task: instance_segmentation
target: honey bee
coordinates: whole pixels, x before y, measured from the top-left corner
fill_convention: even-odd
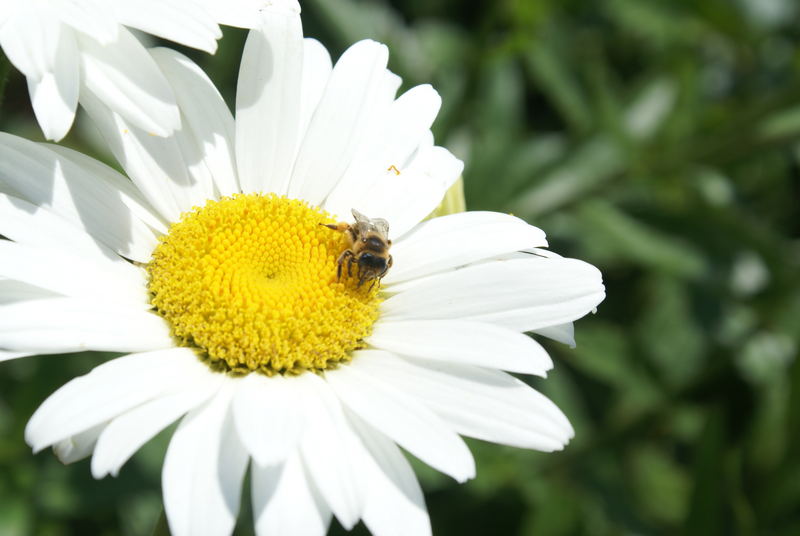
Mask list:
[[[352,265],[357,264],[358,287],[368,281],[372,281],[370,288],[384,276],[392,265],[393,261],[389,251],[392,242],[388,239],[389,225],[385,219],[377,218],[371,219],[352,208],[352,214],[355,220],[354,224],[343,222],[335,224],[321,224],[333,230],[345,233],[349,247],[343,251],[337,260],[337,278],[341,279],[343,264],[347,264],[346,272],[348,277],[352,276]]]

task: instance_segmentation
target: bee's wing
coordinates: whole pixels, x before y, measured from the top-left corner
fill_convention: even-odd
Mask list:
[[[351,212],[354,218],[357,223],[368,223],[370,222],[370,218],[356,210],[354,207],[351,211]]]
[[[385,237],[388,237],[389,229],[389,224],[387,220],[380,218],[376,218],[369,221],[371,226],[382,235]]]
[[[382,218],[376,218],[372,219],[352,208],[351,211],[356,222],[356,226],[361,232],[376,231],[384,236],[388,236],[389,228],[388,221]]]

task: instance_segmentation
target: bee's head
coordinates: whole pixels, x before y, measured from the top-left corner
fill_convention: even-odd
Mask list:
[[[363,268],[367,268],[371,270],[380,271],[384,270],[387,265],[387,258],[367,252],[363,252],[358,259],[358,264]]]

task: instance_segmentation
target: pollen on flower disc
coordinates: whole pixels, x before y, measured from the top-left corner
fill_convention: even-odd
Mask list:
[[[291,374],[329,369],[349,359],[350,352],[361,347],[378,315],[377,288],[357,287],[357,278],[336,278],[337,258],[346,246],[342,235],[319,224],[333,221],[329,215],[300,201],[272,195],[241,194],[213,201],[182,216],[161,239],[147,267],[152,306],[169,322],[173,334],[181,345],[195,348],[213,369],[237,373]]]

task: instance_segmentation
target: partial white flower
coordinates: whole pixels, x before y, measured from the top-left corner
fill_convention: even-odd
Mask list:
[[[79,99],[88,94],[101,99],[114,111],[139,128],[159,136],[166,136],[181,126],[173,90],[145,49],[127,28],[134,28],[191,47],[214,53],[217,39],[222,35],[218,24],[251,28],[260,24],[262,12],[277,5],[286,10],[300,12],[297,0],[54,0],[3,0],[0,4],[0,45],[12,64],[26,76],[34,112],[46,138],[58,141],[71,129]]]
[[[572,321],[592,311],[605,295],[599,271],[582,261],[544,254],[515,253],[546,246],[544,233],[517,218],[492,212],[467,212],[424,221],[462,171],[462,163],[433,142],[429,129],[439,109],[440,97],[429,85],[417,86],[396,98],[400,80],[387,69],[387,47],[368,40],[355,44],[332,66],[328,52],[315,40],[303,39],[299,16],[278,12],[249,35],[241,65],[235,121],[210,79],[186,57],[165,48],[148,52],[171,86],[181,110],[181,128],[167,138],[154,137],[91,94],[84,104],[130,179],[99,162],[68,149],[0,134],[0,233],[9,239],[0,241],[0,359],[86,350],[129,352],[64,385],[44,402],[27,425],[26,438],[37,452],[51,445],[65,464],[90,455],[93,476],[115,475],[141,445],[180,418],[163,465],[164,504],[172,534],[230,534],[235,524],[244,474],[249,463],[257,534],[323,535],[334,515],[346,529],[362,520],[375,535],[431,533],[422,491],[400,447],[461,483],[475,475],[474,461],[461,435],[545,452],[561,449],[574,434],[568,420],[552,402],[506,371],[544,376],[553,364],[544,349],[524,332],[535,331],[570,342]],[[394,265],[379,286],[358,285],[356,274],[337,277],[337,258],[347,245],[340,234],[320,224],[351,220],[352,209],[389,221]]]

